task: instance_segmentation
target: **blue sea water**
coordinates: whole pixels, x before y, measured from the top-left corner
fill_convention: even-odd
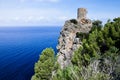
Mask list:
[[[32,75],[34,74],[34,65],[36,61],[37,61],[42,50],[46,48],[47,47],[51,47],[55,49],[56,52],[56,47],[59,34],[61,28],[59,27],[8,27],[6,28],[0,28],[0,80],[30,80]]]

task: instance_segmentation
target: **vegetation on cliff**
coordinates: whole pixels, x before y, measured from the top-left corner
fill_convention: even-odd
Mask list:
[[[36,75],[32,76],[32,80],[49,80],[51,78],[54,65],[55,61],[55,54],[53,50],[54,49],[49,48],[45,48],[47,49],[43,50],[37,63],[35,63],[35,68],[34,66],[35,74]]]
[[[67,67],[63,69],[60,69],[59,66],[55,60],[54,52],[51,48],[49,49],[44,50],[41,55],[39,60],[38,61],[35,65],[35,73],[33,77],[32,76],[32,80],[120,80],[120,46],[119,48],[120,42],[120,18],[116,18],[112,21],[108,20],[106,24],[103,26],[101,21],[98,20],[93,22],[93,26],[92,29],[89,34],[81,33],[80,32],[75,35],[80,38],[82,42],[82,44],[79,49],[75,51],[71,61],[73,63]]]

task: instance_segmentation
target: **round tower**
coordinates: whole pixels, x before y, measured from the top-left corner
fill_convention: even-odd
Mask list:
[[[81,19],[86,19],[87,10],[84,8],[78,8],[77,14],[77,18],[79,22]]]

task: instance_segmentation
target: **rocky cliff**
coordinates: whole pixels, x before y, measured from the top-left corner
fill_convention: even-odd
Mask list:
[[[80,37],[79,39],[76,35],[77,32],[85,33],[89,33],[90,29],[91,31],[92,24],[91,20],[86,18],[86,16],[87,10],[83,8],[79,8],[78,10],[77,19],[75,19],[67,20],[64,25],[61,32],[60,31],[60,35],[59,37],[57,49],[58,49],[58,58],[57,60],[61,67],[62,68],[63,68],[69,65],[70,63],[71,65],[71,59],[74,51],[80,47],[82,43]]]

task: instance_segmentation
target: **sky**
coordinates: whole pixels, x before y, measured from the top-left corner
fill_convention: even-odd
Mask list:
[[[120,17],[120,0],[85,0],[0,0],[0,27],[7,26],[16,26],[14,27],[21,26],[62,26],[66,20],[75,18],[76,20],[77,14],[77,8],[86,8],[88,12],[87,16],[89,19],[96,20],[98,19],[103,21],[104,22],[108,19],[112,19],[116,17]]]

